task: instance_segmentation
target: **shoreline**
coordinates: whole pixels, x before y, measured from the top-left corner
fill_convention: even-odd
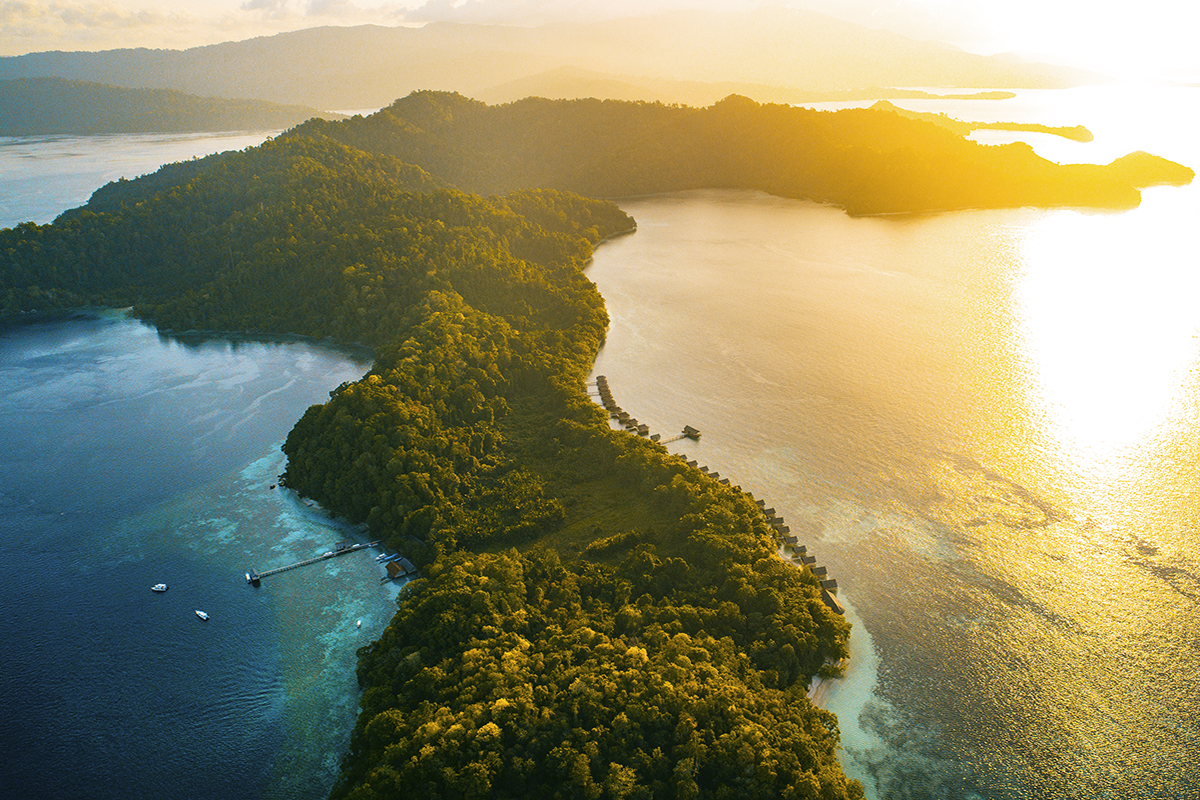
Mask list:
[[[705,466],[701,466],[685,455],[667,452],[684,461],[687,466],[744,495],[755,504],[766,519],[777,545],[776,556],[787,565],[797,568],[807,568],[817,583],[822,601],[833,613],[845,617],[846,611],[836,596],[837,581],[826,577],[826,568],[817,564],[814,556],[807,555],[807,546],[798,544],[798,538],[790,535],[790,528],[776,512],[774,508],[768,508],[763,500],[756,499],[752,493]],[[616,404],[604,375],[593,375],[584,384],[586,397],[607,413],[609,427],[662,445],[685,438],[698,439],[701,432],[689,426],[685,427],[683,434],[663,441],[660,434],[651,434],[647,425],[639,424]],[[812,675],[809,680],[807,694],[814,705],[821,706],[834,689],[839,678],[823,678],[819,675]],[[844,674],[849,662],[848,656],[834,663]],[[784,552],[790,548],[795,554],[789,558]],[[597,391],[594,395],[591,390],[593,383]],[[847,649],[851,637],[847,635]]]

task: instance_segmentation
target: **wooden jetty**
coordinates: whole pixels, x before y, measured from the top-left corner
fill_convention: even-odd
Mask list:
[[[263,578],[320,562],[332,558],[365,549],[379,546],[379,541],[365,543],[356,543],[340,542],[335,545],[333,550],[327,551],[318,556],[279,567],[261,571],[249,570],[246,574],[247,582],[257,586]]]
[[[653,441],[665,444],[685,438],[698,440],[700,436],[700,431],[692,426],[685,426],[680,434],[670,439],[663,439],[661,434],[651,432],[647,425],[641,423],[616,404],[607,380],[606,376],[598,375],[594,381],[596,389],[595,393],[591,392],[589,387],[588,395],[592,397],[599,397],[602,406],[608,413],[611,419],[615,419],[623,428],[636,435],[649,438]]]

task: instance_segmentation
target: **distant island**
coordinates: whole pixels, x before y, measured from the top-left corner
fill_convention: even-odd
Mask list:
[[[236,100],[197,96],[166,89],[132,89],[63,78],[40,77],[0,79],[0,136],[121,134],[126,133],[180,133],[248,130],[283,130],[311,118],[340,119],[344,116],[299,106],[283,106],[259,100]]]
[[[1191,181],[1191,169],[1143,153],[1104,167],[1062,167],[1037,158],[1028,147],[978,145],[936,123],[876,108],[823,112],[730,97],[705,109],[642,103],[530,99],[495,107],[450,93],[416,92],[371,116],[339,121],[310,120],[257,147],[171,165],[141,179],[111,183],[48,226],[28,223],[0,231],[0,302],[7,314],[84,305],[126,306],[163,329],[291,333],[367,344],[376,352],[371,370],[307,411],[287,436],[285,485],[368,530],[421,568],[380,639],[359,651],[360,714],[333,798],[462,797],[814,798],[860,800],[864,789],[837,764],[838,721],[806,696],[813,679],[838,675],[851,629],[811,568],[782,561],[772,518],[748,491],[671,453],[655,440],[610,428],[608,416],[588,395],[587,380],[609,324],[603,299],[583,271],[601,240],[634,232],[637,224],[612,202],[584,197],[712,187],[756,189],[840,205],[853,213],[908,213],[946,207],[1075,204],[1101,208],[1136,205],[1142,184]]]
[[[927,121],[951,131],[958,135],[965,136],[976,130],[1001,130],[1044,133],[1061,137],[1084,143],[1093,141],[1094,135],[1085,126],[1050,126],[1034,123],[994,122],[990,123],[962,121],[948,116],[943,113],[917,112],[904,109],[884,100],[874,103],[872,108],[891,112],[909,118]]]
[[[1002,100],[1016,97],[1015,92],[999,90],[939,94],[923,90],[873,86],[851,89],[806,89],[779,85],[732,81],[694,81],[646,76],[616,75],[570,67],[555,69],[478,90],[472,93],[475,98],[493,104],[507,103],[528,97],[543,97],[549,99],[577,99],[590,98],[706,106],[732,94],[747,96],[759,102],[801,105],[829,102],[846,102],[883,99],[913,99]]]

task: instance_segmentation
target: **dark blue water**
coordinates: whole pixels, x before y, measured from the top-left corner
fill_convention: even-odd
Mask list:
[[[328,666],[325,653],[308,658],[296,644],[354,627],[352,618],[325,620],[306,605],[326,610],[338,576],[375,590],[353,614],[371,613],[363,627],[376,632],[390,601],[379,599],[376,572],[357,562],[307,574],[302,597],[288,595],[305,583],[280,581],[254,591],[240,578],[242,566],[267,567],[324,546],[344,533],[281,490],[268,488],[284,464],[277,445],[307,406],[325,399],[330,389],[363,373],[363,363],[312,345],[169,338],[113,313],[0,327],[0,700],[0,796],[22,798],[167,796],[201,798],[326,795],[357,699],[351,670],[315,698],[294,696],[293,684]],[[338,671],[352,665],[359,634],[347,632],[333,642]],[[332,714],[332,732],[313,738],[306,733],[306,723]],[[282,622],[295,613],[318,620],[310,632]],[[149,591],[160,580],[171,587],[162,595]],[[208,611],[210,622],[198,620],[195,609]]]

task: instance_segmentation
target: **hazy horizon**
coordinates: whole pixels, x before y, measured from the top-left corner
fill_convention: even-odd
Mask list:
[[[1200,8],[1162,0],[1147,0],[1133,15],[1126,7],[1096,8],[1083,13],[1069,0],[1017,0],[1003,5],[977,0],[750,0],[614,0],[600,8],[580,0],[437,0],[359,5],[348,0],[109,0],[105,3],[71,0],[0,0],[0,57],[57,50],[80,51],[126,48],[183,49],[315,27],[360,25],[415,26],[444,21],[525,26],[643,16],[679,10],[734,12],[769,6],[811,10],[865,26],[892,31],[916,39],[944,42],[977,54],[1014,53],[1028,59],[1094,70],[1119,77],[1157,78],[1200,81],[1200,57],[1189,41],[1200,24]]]

